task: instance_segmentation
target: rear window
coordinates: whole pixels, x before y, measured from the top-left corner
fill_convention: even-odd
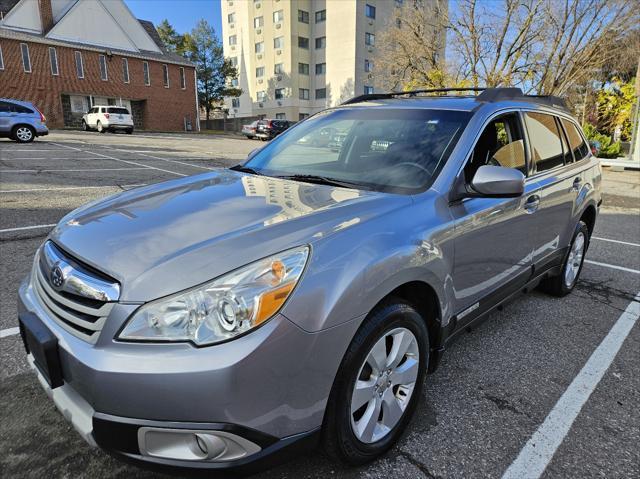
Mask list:
[[[567,134],[568,139],[569,143],[574,155],[575,161],[579,161],[583,159],[587,156],[589,152],[589,148],[582,136],[579,132],[575,124],[567,120],[563,119],[561,121],[564,128]]]
[[[529,112],[524,115],[526,119],[527,128],[531,144],[534,164],[537,172],[541,172],[549,170],[564,164],[563,157],[563,152],[560,133],[554,116],[545,114]]]
[[[119,114],[124,114],[128,115],[130,113],[129,112],[126,108],[120,107],[110,107],[106,109],[108,113]]]
[[[2,102],[3,106],[0,107],[0,111],[9,111],[15,113],[24,113],[31,114],[35,112],[31,109],[24,106],[8,102]]]

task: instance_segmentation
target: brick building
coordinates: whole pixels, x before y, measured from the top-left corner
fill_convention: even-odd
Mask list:
[[[182,131],[186,129],[199,129],[195,72],[194,65],[178,55],[167,51],[151,22],[136,19],[122,0],[0,0],[0,97],[32,101],[47,117],[49,128],[80,127],[82,115],[93,105],[104,104],[125,106],[132,112],[137,129],[164,131]]]

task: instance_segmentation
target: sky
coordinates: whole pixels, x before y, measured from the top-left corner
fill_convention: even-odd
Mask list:
[[[213,26],[219,38],[221,35],[221,13],[220,0],[125,0],[125,2],[137,18],[151,21],[157,25],[164,19],[168,19],[178,33],[184,33],[191,30],[199,19],[204,18]]]

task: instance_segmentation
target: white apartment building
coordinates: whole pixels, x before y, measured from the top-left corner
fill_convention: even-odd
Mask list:
[[[238,98],[228,98],[224,101],[231,117],[255,117],[288,119],[296,121],[327,107],[336,105],[356,95],[374,92],[374,60],[376,36],[384,29],[395,25],[394,10],[404,0],[222,0],[223,45],[225,57],[230,58],[239,71],[237,84],[244,93]],[[427,0],[424,8],[429,8]]]

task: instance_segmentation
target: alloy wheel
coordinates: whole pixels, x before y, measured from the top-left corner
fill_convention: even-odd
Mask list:
[[[565,285],[569,288],[571,287],[576,279],[583,261],[585,245],[585,236],[583,232],[579,232],[575,238],[568,256],[564,275]]]
[[[22,142],[27,142],[31,140],[33,136],[33,134],[30,128],[26,127],[19,127],[16,131],[15,135],[18,140]]]
[[[401,419],[410,401],[418,375],[420,358],[417,338],[408,328],[397,328],[386,332],[374,344],[361,367],[354,386],[350,406],[352,431],[359,440],[365,443],[375,443],[389,434]]]

